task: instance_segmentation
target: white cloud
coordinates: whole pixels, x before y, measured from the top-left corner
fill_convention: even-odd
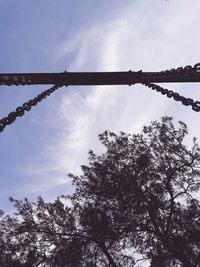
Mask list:
[[[200,5],[199,1],[194,1],[192,6],[188,1],[180,1],[176,0],[162,4],[158,1],[151,5],[145,1],[138,1],[134,8],[130,5],[123,9],[117,18],[109,22],[97,22],[86,31],[75,34],[73,39],[64,41],[57,49],[56,61],[73,54],[74,58],[70,65],[70,71],[82,71],[91,70],[95,71],[136,70],[144,69],[145,71],[158,70],[190,63],[195,63],[195,58],[199,55],[197,42],[198,22],[199,17],[198,12]],[[131,132],[140,131],[143,125],[168,113],[178,119],[184,120],[184,116],[192,115],[186,119],[194,122],[193,128],[197,129],[196,123],[197,115],[188,108],[182,107],[180,103],[176,103],[159,94],[141,86],[137,85],[131,87],[125,86],[117,86],[93,87],[84,89],[75,87],[69,92],[63,93],[61,103],[56,112],[52,114],[50,126],[55,125],[55,137],[53,141],[43,140],[43,152],[41,156],[42,162],[47,162],[42,166],[37,163],[27,167],[26,172],[34,177],[39,173],[48,178],[48,188],[67,181],[66,172],[70,171],[79,173],[79,166],[87,161],[87,153],[89,149],[102,150],[97,140],[97,135],[106,129],[116,132],[120,131]],[[177,91],[182,86],[175,84],[167,86]]]

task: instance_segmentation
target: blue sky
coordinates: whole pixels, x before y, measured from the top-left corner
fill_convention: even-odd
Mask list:
[[[28,1],[0,0],[0,31],[1,35],[0,50],[1,55],[0,68],[0,73],[11,72],[61,72],[65,70],[72,71],[126,71],[131,70],[158,71],[200,62],[200,54],[199,49],[200,37],[199,16],[200,4],[199,0],[173,0],[169,1],[159,0],[106,0],[98,1],[90,0]],[[189,127],[190,133],[188,140],[195,136],[199,137],[199,113],[194,113],[192,109],[139,85],[134,86],[74,87],[65,87],[56,92],[6,129],[0,135],[0,209],[10,211],[10,205],[8,199],[9,195],[18,198],[27,197],[34,201],[39,194],[49,201],[61,194],[69,194],[72,190],[67,172],[80,173],[80,165],[87,162],[87,153],[90,148],[101,154],[102,148],[98,140],[97,135],[107,129],[117,133],[122,130],[131,133],[140,132],[143,126],[153,120],[157,120],[164,115],[173,116],[176,121],[181,120],[185,121]],[[0,117],[5,116],[24,102],[35,96],[49,86],[0,86]],[[200,100],[200,84],[169,84],[165,86],[186,96]]]

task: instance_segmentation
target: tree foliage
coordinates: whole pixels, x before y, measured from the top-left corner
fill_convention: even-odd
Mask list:
[[[191,149],[188,149],[184,143],[184,138],[188,134],[186,125],[181,121],[176,128],[171,117],[163,117],[161,122],[154,121],[148,127],[144,127],[142,134],[127,134],[122,132],[118,135],[106,131],[98,136],[106,151],[101,155],[96,155],[93,151],[89,151],[89,164],[82,166],[82,174],[78,176],[69,174],[76,189],[72,195],[59,197],[53,203],[47,203],[40,197],[36,203],[32,203],[25,199],[21,201],[10,198],[16,209],[16,214],[12,217],[1,214],[0,229],[0,266],[37,266],[74,267],[78,266],[89,267],[110,266],[114,267],[127,266],[143,266],[145,261],[149,262],[149,266],[156,267],[180,266],[187,267],[200,267],[200,204],[197,196],[200,186],[200,151],[197,141],[194,137]],[[70,206],[64,204],[63,199],[71,202]]]

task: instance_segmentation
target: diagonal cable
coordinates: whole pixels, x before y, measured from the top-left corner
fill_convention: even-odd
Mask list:
[[[200,101],[194,101],[193,99],[189,98],[187,98],[178,94],[178,93],[171,90],[166,89],[156,84],[150,83],[141,83],[144,85],[156,91],[162,93],[160,94],[165,95],[169,98],[172,98],[176,101],[180,101],[183,105],[188,106],[192,106],[192,109],[197,112],[199,112],[200,110]]]
[[[11,124],[15,121],[17,117],[22,117],[25,113],[26,111],[30,111],[32,107],[37,105],[37,104],[43,100],[48,96],[58,89],[64,85],[60,84],[57,84],[55,85],[54,85],[50,88],[44,91],[34,98],[22,104],[22,105],[17,107],[16,110],[9,113],[8,116],[4,117],[5,118],[0,119],[0,132],[2,132],[5,128],[7,126]]]

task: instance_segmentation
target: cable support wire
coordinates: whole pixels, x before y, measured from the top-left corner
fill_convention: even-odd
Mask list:
[[[176,101],[180,101],[183,105],[188,106],[190,105],[194,111],[199,112],[200,110],[200,101],[194,101],[193,99],[182,96],[177,93],[172,91],[172,90],[165,89],[162,87],[156,84],[147,83],[144,83],[142,84],[152,89],[153,90],[157,90],[155,91],[162,93],[160,94],[165,95],[169,98],[173,98]]]
[[[10,112],[7,117],[0,119],[0,132],[2,132],[5,128],[7,126],[11,124],[15,121],[17,117],[22,117],[25,113],[26,111],[30,111],[32,107],[37,105],[37,104],[43,100],[48,96],[58,89],[64,85],[53,85],[52,87],[44,91],[34,98],[24,103],[20,106],[17,107],[15,111]]]
[[[162,93],[160,94],[165,95],[169,98],[173,98],[176,101],[180,101],[183,105],[187,106],[191,106],[194,111],[199,112],[200,110],[200,101],[194,101],[193,99],[189,98],[187,98],[178,94],[178,93],[171,90],[166,89],[154,83],[142,82],[142,84],[156,91]],[[155,73],[151,73],[150,76],[152,77],[153,75],[157,77],[161,77],[164,76],[164,77],[182,75],[186,80],[190,75],[190,77],[196,73],[199,73],[200,71],[200,63],[198,63],[193,66],[193,67],[190,65],[185,66],[184,68],[182,67],[180,67],[176,69],[167,70]]]

